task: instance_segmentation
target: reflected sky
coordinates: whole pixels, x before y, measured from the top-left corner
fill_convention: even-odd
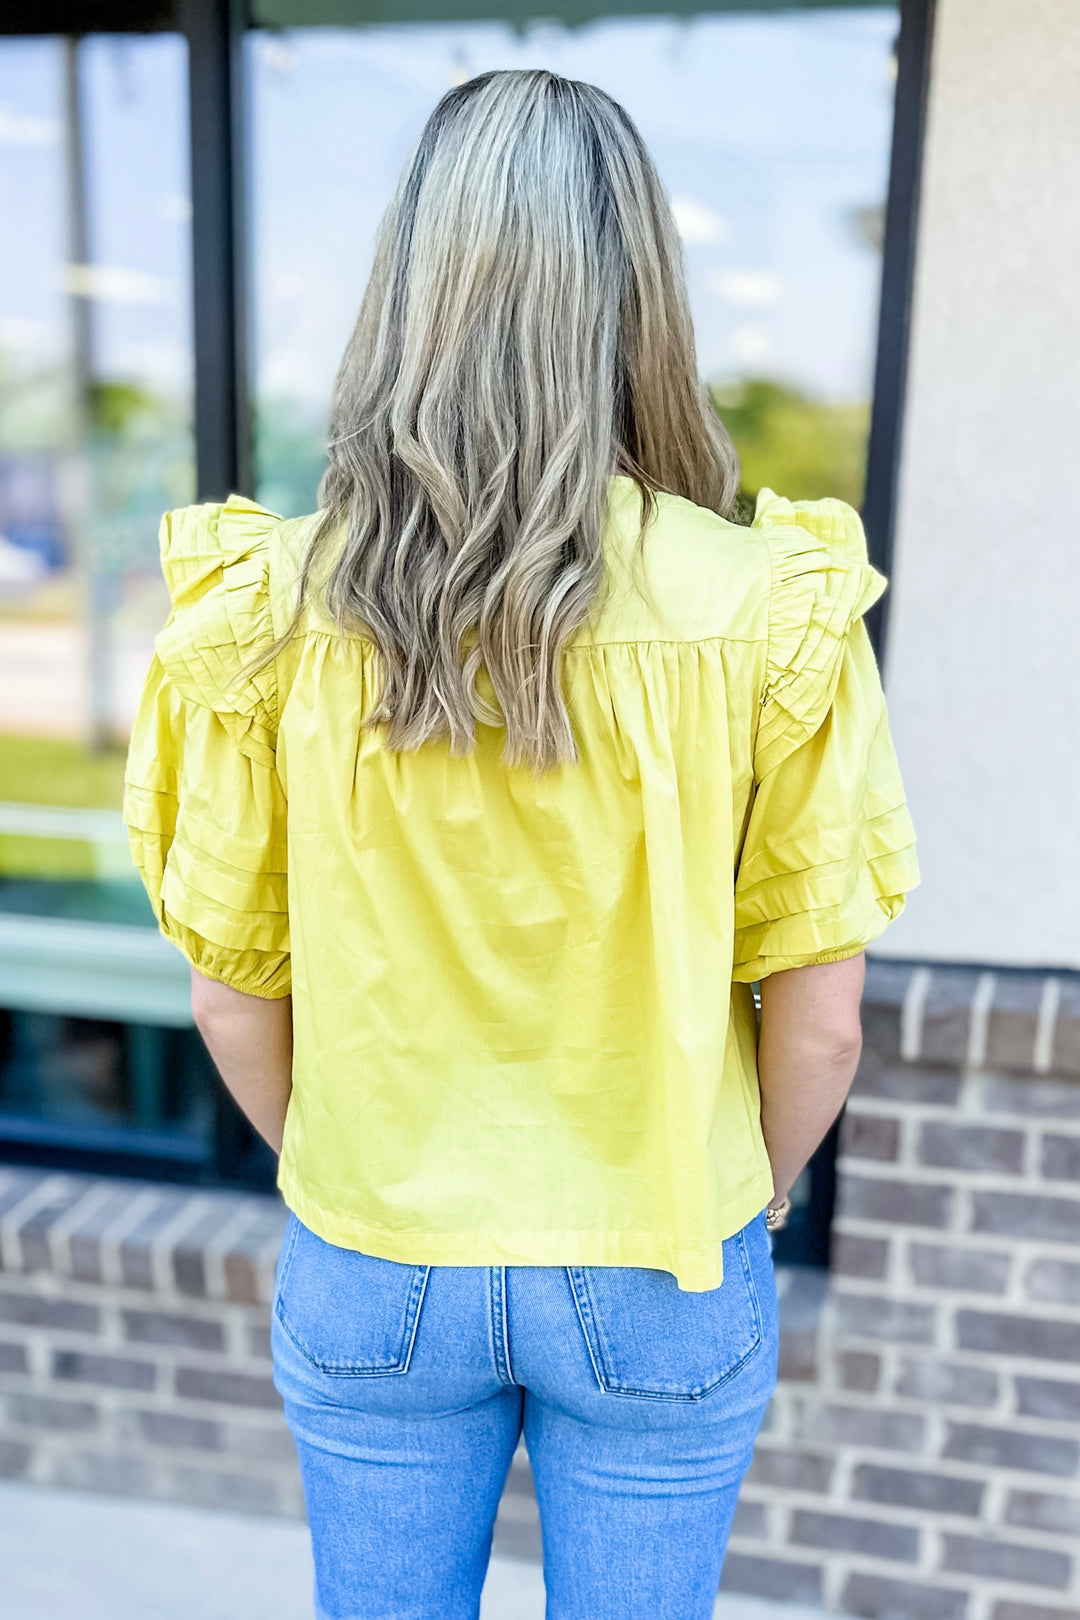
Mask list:
[[[261,395],[289,398],[321,413],[369,271],[377,222],[428,111],[449,85],[493,67],[540,66],[600,84],[625,105],[643,132],[668,188],[684,238],[702,374],[712,381],[751,373],[778,376],[825,398],[860,398],[869,395],[881,259],[867,237],[867,221],[884,200],[891,132],[896,11],[892,6],[805,14],[610,19],[575,28],[541,23],[520,32],[500,24],[400,25],[353,30],[305,29],[250,36],[256,381]]]
[[[290,400],[319,420],[367,278],[377,220],[427,113],[449,84],[492,67],[542,65],[601,84],[629,108],[657,159],[683,233],[702,373],[711,380],[749,374],[778,376],[828,399],[869,394],[880,264],[866,229],[885,193],[892,112],[894,6],[767,15],[605,19],[574,29],[547,23],[519,31],[494,23],[298,30],[249,36],[250,199],[256,392]],[[0,260],[0,351],[18,367],[56,363],[71,349],[71,293],[91,302],[95,374],[143,382],[178,400],[190,395],[190,231],[185,44],[177,35],[87,38],[80,49],[85,125],[90,270],[69,269],[61,42],[6,39],[0,46],[0,210],[7,244]]]
[[[66,359],[71,347],[70,298],[87,298],[92,306],[94,374],[138,381],[183,399],[191,390],[191,289],[186,45],[177,35],[90,36],[79,47],[89,268],[71,264],[65,113],[63,44],[55,38],[0,41],[0,214],[6,249],[0,257],[0,349],[22,368]]]

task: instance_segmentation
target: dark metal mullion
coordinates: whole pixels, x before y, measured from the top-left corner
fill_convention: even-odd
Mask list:
[[[889,579],[892,573],[898,483],[901,463],[923,153],[930,80],[935,0],[901,0],[892,140],[886,209],[874,386],[863,509],[870,559]],[[776,1246],[776,1259],[821,1265],[829,1263],[836,1192],[836,1164],[841,1128],[838,1120],[810,1160],[810,1202],[802,1222],[795,1222],[787,1253],[782,1240]],[[879,665],[883,667],[891,592],[887,592],[866,614],[867,626]]]
[[[908,362],[923,149],[930,78],[935,0],[901,0],[894,119],[886,216],[875,378],[863,513],[871,562],[891,578]],[[867,612],[867,624],[880,664],[884,659],[890,592]]]
[[[220,500],[233,490],[250,494],[252,461],[250,412],[248,401],[241,124],[243,17],[237,0],[179,0],[179,20],[189,48],[195,376],[195,433],[198,499]]]
[[[243,16],[239,0],[179,0],[179,21],[188,43],[189,56],[195,379],[195,436],[198,500],[220,500],[233,491],[252,494],[252,439],[247,375],[243,109]],[[212,1164],[216,1181],[231,1180],[240,1163],[246,1123],[232,1100],[214,1083]]]

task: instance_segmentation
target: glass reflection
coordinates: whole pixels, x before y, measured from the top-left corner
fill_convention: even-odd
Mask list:
[[[627,106],[658,161],[683,238],[702,371],[740,448],[748,494],[768,483],[795,498],[832,494],[861,501],[880,274],[880,242],[891,133],[897,8],[891,5],[759,15],[611,17],[571,28],[557,23],[407,23],[342,29],[301,27],[250,36],[257,496],[275,510],[296,514],[314,506],[332,379],[370,267],[375,228],[401,166],[431,106],[448,85],[494,67],[540,66],[600,84]]]
[[[178,35],[6,40],[0,43],[0,193],[10,249],[0,260],[0,651],[5,664],[0,732],[83,740],[97,746],[124,738],[135,687],[168,604],[157,563],[157,525],[162,509],[193,497],[190,227],[186,114],[186,47]]]
[[[0,1114],[83,1124],[129,1117],[140,1124],[203,1133],[206,1124],[186,1080],[171,1092],[143,1018],[178,1026],[190,1021],[165,994],[149,1014],[140,961],[156,964],[157,927],[131,866],[120,810],[125,740],[156,635],[170,607],[158,560],[157,532],[161,511],[194,498],[187,49],[179,35],[8,38],[0,41],[0,210],[6,226],[0,274]],[[139,930],[127,969],[101,974],[117,925]],[[156,1102],[147,1078],[157,1063],[162,1077]]]

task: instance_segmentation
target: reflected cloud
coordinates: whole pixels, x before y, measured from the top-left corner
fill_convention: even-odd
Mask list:
[[[160,305],[170,302],[176,290],[176,284],[169,279],[126,267],[70,263],[61,267],[60,279],[63,290],[74,296],[114,304]]]
[[[775,358],[773,336],[768,326],[758,323],[748,323],[736,328],[732,335],[731,346],[735,360],[742,366],[748,368],[764,366]]]
[[[783,294],[784,286],[782,278],[768,270],[717,270],[708,277],[709,289],[720,299],[739,306],[751,308],[763,308],[773,306]]]
[[[5,104],[0,104],[0,145],[40,147],[52,146],[58,144],[62,134],[62,124],[58,119],[17,112]]]
[[[725,241],[730,233],[730,225],[726,218],[698,198],[688,193],[675,193],[671,199],[671,207],[680,236],[687,245],[712,245]]]
[[[46,347],[53,334],[53,329],[47,322],[30,318],[4,317],[0,319],[0,346],[13,350],[34,351]]]
[[[272,34],[258,36],[258,46],[261,52],[262,60],[268,69],[280,75],[290,75],[295,69],[297,61],[296,54],[291,45],[279,35]]]
[[[188,224],[192,216],[192,206],[190,198],[184,195],[170,193],[162,196],[158,201],[156,210],[158,218],[167,224]]]

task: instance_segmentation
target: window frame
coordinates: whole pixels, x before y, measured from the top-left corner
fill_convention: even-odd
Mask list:
[[[0,36],[181,32],[188,42],[192,224],[197,500],[208,501],[253,492],[253,451],[249,377],[250,299],[246,260],[247,122],[244,101],[244,39],[251,22],[245,0],[26,0],[0,23]],[[921,174],[929,88],[935,0],[900,0],[896,90],[886,206],[881,285],[863,515],[871,560],[887,577],[891,574],[907,377]],[[170,1153],[168,1143],[135,1126],[113,1131],[108,1145],[82,1133],[0,1116],[0,1160],[118,1173],[266,1187],[270,1171],[251,1130],[219,1084],[212,1149],[198,1164]],[[827,1266],[834,1187],[837,1130],[835,1126],[810,1165],[808,1203],[799,1219],[777,1239],[777,1260]],[[658,0],[661,11],[799,10],[825,0],[693,0]],[[867,624],[879,663],[883,661],[890,601],[888,593],[868,611]],[[641,8],[636,0],[598,0],[573,11],[633,13]]]

